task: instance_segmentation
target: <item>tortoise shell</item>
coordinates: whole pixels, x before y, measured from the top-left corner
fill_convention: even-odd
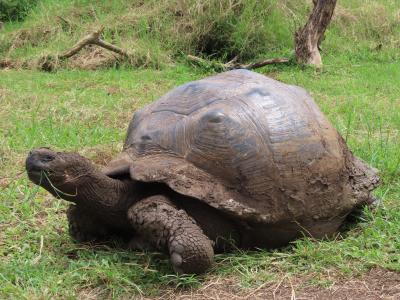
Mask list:
[[[368,201],[372,189],[376,186],[378,179],[374,170],[352,155],[340,135],[324,116],[307,92],[299,87],[285,84],[248,70],[233,70],[177,87],[153,103],[137,111],[130,122],[123,150],[120,156],[108,165],[105,172],[111,176],[129,168],[131,177],[135,180],[146,182],[162,182],[177,192],[197,199],[236,218],[253,222],[272,223],[291,221],[307,222],[311,220],[327,219],[350,212],[356,205]]]

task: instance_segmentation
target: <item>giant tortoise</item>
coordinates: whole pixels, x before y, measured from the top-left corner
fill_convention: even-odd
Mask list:
[[[122,153],[101,170],[79,154],[68,152],[55,152],[47,148],[33,149],[26,159],[26,168],[30,179],[43,187],[56,197],[72,202],[67,213],[70,233],[78,241],[99,241],[118,236],[128,238],[130,247],[136,249],[148,248],[168,252],[174,270],[179,273],[202,273],[212,265],[214,251],[226,251],[237,248],[247,249],[280,247],[304,235],[320,238],[333,236],[355,208],[373,202],[371,191],[379,184],[376,171],[354,156],[340,135],[327,120],[307,92],[300,87],[288,85],[247,70],[233,70],[177,87],[156,101],[135,112],[128,129]]]

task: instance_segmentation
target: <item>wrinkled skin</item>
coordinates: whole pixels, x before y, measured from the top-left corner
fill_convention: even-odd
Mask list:
[[[210,240],[196,223],[185,211],[180,209],[165,195],[151,195],[148,185],[133,181],[129,179],[113,179],[103,174],[94,167],[88,160],[76,153],[56,152],[46,148],[41,148],[30,151],[26,161],[26,168],[30,180],[46,189],[57,198],[61,198],[73,203],[67,213],[70,235],[79,242],[104,241],[117,236],[129,237],[131,248],[140,249],[147,248],[159,250],[169,253],[174,271],[181,273],[201,273],[205,271],[211,266],[214,254],[212,244]],[[152,186],[153,193],[163,192],[170,195],[168,189]]]

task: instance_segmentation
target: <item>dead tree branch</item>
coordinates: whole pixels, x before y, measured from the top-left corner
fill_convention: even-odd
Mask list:
[[[100,37],[104,30],[104,27],[101,27],[101,28],[89,34],[84,37],[70,49],[57,57],[60,59],[64,59],[69,58],[76,54],[83,48],[88,45],[94,44],[113,52],[114,52],[126,57],[128,56],[128,53],[124,50],[116,46],[102,40]]]
[[[86,46],[91,45],[96,45],[113,52],[117,53],[125,58],[129,57],[128,52],[110,43],[103,41],[100,37],[104,30],[104,27],[102,27],[97,30],[92,32],[85,36],[80,40],[70,49],[61,54],[57,55],[46,55],[39,58],[37,64],[40,69],[46,71],[52,71],[58,67],[60,61],[67,59],[75,55],[80,51]]]
[[[244,64],[236,63],[236,62],[238,58],[236,57],[230,61],[226,63],[222,63],[213,61],[209,61],[199,57],[191,55],[188,55],[187,58],[191,61],[196,63],[200,65],[207,66],[219,69],[225,71],[235,69],[254,69],[262,67],[268,65],[273,64],[284,63],[288,63],[290,59],[286,58],[278,58],[268,59],[253,63],[248,64]]]
[[[115,52],[123,56],[128,57],[128,53],[124,50],[112,44],[107,42],[100,39],[99,39],[94,43],[97,45],[113,52]]]
[[[69,58],[76,54],[83,48],[87,45],[94,44],[95,44],[98,39],[99,41],[100,36],[104,29],[102,26],[100,29],[89,34],[84,37],[70,49],[58,56],[61,59]]]
[[[286,63],[290,62],[288,58],[274,58],[272,59],[268,59],[261,61],[253,63],[247,64],[233,64],[231,68],[232,69],[242,68],[245,69],[254,69],[262,67],[268,65],[273,64]]]

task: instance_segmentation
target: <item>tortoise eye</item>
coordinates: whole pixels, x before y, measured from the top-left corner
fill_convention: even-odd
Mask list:
[[[49,162],[53,160],[54,160],[55,157],[50,155],[46,155],[42,157],[41,160],[45,162]]]

